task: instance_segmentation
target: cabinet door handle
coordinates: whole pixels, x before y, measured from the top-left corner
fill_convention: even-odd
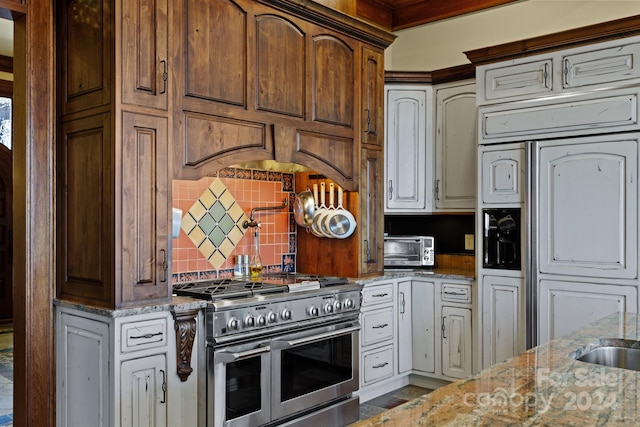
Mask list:
[[[168,267],[167,252],[165,249],[161,249],[162,259],[162,268],[161,266],[162,272],[162,277],[161,282],[166,282],[167,280],[167,273]]]
[[[543,83],[545,88],[549,88],[549,67],[548,63],[545,63],[544,65],[543,78]]]
[[[405,299],[404,292],[400,292],[401,298],[400,306],[401,310],[400,312],[401,314],[405,314]]]
[[[160,370],[160,373],[161,371],[163,377],[162,382],[162,387],[163,397],[161,401],[159,402],[162,404],[166,403],[166,393],[167,389],[166,380],[166,374],[164,370]]]
[[[388,365],[390,363],[386,362],[383,362],[383,363],[376,365],[371,366],[374,368],[375,368],[375,369],[384,367]]]
[[[372,326],[373,329],[380,329],[385,328],[390,325],[386,323],[383,324]]]
[[[392,200],[393,196],[393,184],[392,180],[389,180],[388,189],[388,194],[389,192],[388,199],[391,200]]]
[[[438,179],[435,184],[435,198],[436,200],[440,200],[439,197],[439,186],[440,180]]]
[[[167,61],[165,60],[161,60],[160,63],[162,64],[163,68],[162,74],[163,88],[160,94],[164,94],[167,90],[168,78]]]
[[[443,339],[447,339],[446,335],[445,334],[445,322],[446,316],[443,316],[441,319],[441,323],[442,337]]]
[[[162,336],[163,334],[163,332],[159,332],[155,333],[148,333],[143,335],[137,336],[131,336],[128,338],[133,339],[149,339],[155,336]]]
[[[371,124],[370,109],[366,108],[368,109],[365,109],[366,115],[366,128],[365,133],[370,133],[371,131]]]
[[[569,75],[570,67],[569,59],[565,57],[564,62],[563,73],[564,83],[565,87],[568,86]]]

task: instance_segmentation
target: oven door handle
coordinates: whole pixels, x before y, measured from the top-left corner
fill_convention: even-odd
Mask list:
[[[230,363],[245,359],[265,353],[270,352],[270,346],[262,346],[255,349],[239,352],[216,352],[214,356],[215,363]]]
[[[308,337],[290,340],[285,340],[277,339],[272,342],[272,348],[277,350],[284,349],[315,342],[339,336],[354,332],[360,330],[360,325],[356,326],[350,327],[334,331],[312,335]]]

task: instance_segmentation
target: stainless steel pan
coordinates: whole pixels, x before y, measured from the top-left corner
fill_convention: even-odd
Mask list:
[[[341,238],[341,239],[349,237],[354,231],[356,227],[356,221],[353,215],[343,207],[343,190],[339,185],[338,190],[338,205],[336,209],[328,220],[328,228],[331,234],[336,238]]]
[[[312,192],[308,189],[305,191],[301,192],[296,195],[293,205],[294,218],[297,224],[303,227],[310,227],[312,224],[315,211],[315,204]]]

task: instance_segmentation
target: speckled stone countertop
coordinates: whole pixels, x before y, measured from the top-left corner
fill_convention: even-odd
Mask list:
[[[432,269],[394,269],[392,270],[386,269],[383,275],[371,277],[354,279],[359,283],[365,284],[380,280],[389,279],[391,280],[399,278],[410,277],[429,278],[451,280],[466,280],[471,281],[475,280],[475,269],[469,269],[450,267],[437,267]]]
[[[53,304],[63,307],[71,308],[98,315],[114,318],[167,311],[172,311],[179,312],[197,309],[205,307],[207,301],[186,297],[174,296],[170,302],[158,304],[150,304],[132,307],[127,307],[119,309],[112,309],[84,304],[65,300],[55,299]]]
[[[640,372],[597,365],[575,360],[568,355],[586,345],[597,346],[612,340],[598,344],[599,339],[615,339],[640,340],[640,327],[637,314],[616,313],[607,317],[566,337],[554,340],[482,371],[472,378],[458,381],[368,419],[350,425],[350,427],[399,426],[574,426],[637,426],[640,421]]]

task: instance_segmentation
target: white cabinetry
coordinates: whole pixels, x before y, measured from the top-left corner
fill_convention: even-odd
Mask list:
[[[68,307],[56,306],[56,324],[57,426],[141,426],[158,427],[176,424],[188,426],[197,425],[197,363],[192,364],[194,370],[186,382],[181,382],[176,373],[176,340],[172,317],[169,311],[119,317],[104,316]],[[194,401],[188,411],[183,410],[183,395]]]
[[[412,357],[413,369],[422,373],[429,374],[435,374],[435,357],[436,353],[435,334],[436,303],[435,282],[421,279],[413,279],[412,284],[412,314],[413,318],[412,337],[413,338]]]
[[[464,378],[472,374],[472,346],[471,323],[471,309],[458,307],[442,306],[441,316],[442,348],[442,375],[454,378]]]
[[[467,80],[438,86],[390,84],[385,87],[386,124],[385,153],[385,213],[428,213],[436,211],[471,211],[475,209],[476,180],[477,112],[474,81]]]
[[[541,280],[539,286],[540,316],[539,329],[540,341],[543,342],[563,336],[587,325],[592,322],[615,312],[637,312],[638,291],[636,286],[620,286],[597,283],[574,282],[554,280]]]
[[[434,186],[435,206],[437,210],[450,210],[455,209],[474,210],[476,205],[477,123],[477,115],[475,81],[465,81],[435,86],[436,109],[435,144],[435,181]]]
[[[480,327],[483,341],[483,366],[487,367],[500,362],[525,351],[524,328],[524,316],[523,279],[519,277],[484,275],[481,280],[483,287],[480,297],[482,301],[481,323]]]
[[[385,212],[431,211],[433,194],[430,184],[433,174],[433,139],[431,130],[433,127],[432,90],[431,86],[394,86],[388,85],[385,91],[386,118],[385,159]]]
[[[397,335],[398,371],[399,374],[407,373],[411,371],[412,367],[412,348],[413,344],[412,337],[412,280],[402,280],[398,282],[397,289],[398,330]]]
[[[513,203],[518,204],[524,202],[524,149],[521,144],[501,145],[499,146],[485,146],[481,147],[479,152],[480,160],[480,189],[479,189],[481,201],[485,204],[506,204]]]

